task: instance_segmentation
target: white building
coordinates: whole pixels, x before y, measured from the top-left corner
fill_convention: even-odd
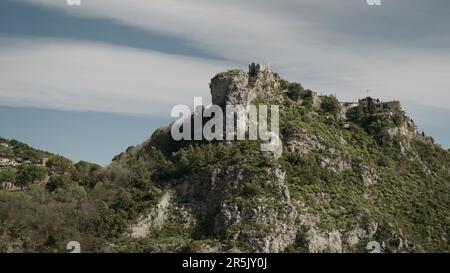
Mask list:
[[[0,158],[0,166],[9,166],[11,164],[11,160],[7,158]]]
[[[12,191],[14,188],[14,184],[11,182],[2,182],[1,186],[4,191]]]
[[[0,167],[13,166],[17,166],[21,164],[17,162],[13,159],[5,158],[0,158]]]

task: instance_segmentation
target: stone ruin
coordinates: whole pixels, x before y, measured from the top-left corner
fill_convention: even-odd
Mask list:
[[[251,63],[249,66],[249,76],[257,77],[258,76],[262,73],[267,72],[271,72],[270,65],[269,63],[265,64],[259,64]]]

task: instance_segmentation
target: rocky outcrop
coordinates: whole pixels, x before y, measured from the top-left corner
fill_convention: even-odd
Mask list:
[[[295,223],[297,216],[296,208],[290,203],[290,195],[285,180],[285,172],[278,167],[270,168],[262,178],[250,172],[244,172],[234,165],[224,169],[212,169],[208,180],[199,180],[194,183],[192,179],[176,185],[178,200],[192,208],[199,222],[208,221],[212,227],[212,233],[220,237],[230,238],[247,246],[240,251],[264,252],[280,252],[295,241],[297,230]],[[260,189],[270,189],[266,192],[252,192],[253,187]],[[243,193],[246,197],[240,197]]]
[[[408,140],[410,140],[416,136],[417,132],[415,126],[410,122],[411,123],[406,122],[402,122],[401,125],[397,126],[385,127],[381,129],[380,134],[389,138],[393,139],[399,137],[404,137]]]
[[[343,248],[341,236],[340,232],[335,230],[331,231],[326,230],[319,228],[317,224],[321,221],[319,218],[306,211],[302,204],[300,204],[301,209],[300,210],[299,216],[297,221],[298,225],[297,242],[300,241],[301,247],[311,253],[321,253],[325,252],[334,253],[338,253],[342,252]]]
[[[210,87],[213,104],[223,107],[227,105],[240,105],[247,106],[257,97],[265,101],[277,101],[281,102],[284,99],[280,90],[280,83],[281,79],[269,69],[266,69],[253,75],[253,74],[239,70],[231,70],[226,72],[220,73],[211,79]]]
[[[211,81],[210,86],[212,99],[212,103],[219,106],[223,107],[227,105],[248,105],[255,96],[254,92],[250,89],[248,84],[249,80],[249,75],[243,71],[237,70],[233,70],[227,72],[221,73],[215,76]]]
[[[354,247],[360,243],[361,241],[366,240],[366,241],[374,236],[377,231],[378,227],[378,223],[374,222],[371,222],[361,227],[356,227],[345,234],[343,241],[344,244],[346,248],[350,248]]]
[[[266,204],[262,202],[259,204],[251,207],[249,206],[241,208],[235,204],[231,203],[224,203],[222,208],[216,218],[216,222],[217,232],[221,233],[225,233],[227,237],[244,243],[245,247],[241,249],[242,251],[259,252],[272,252],[274,253],[281,252],[295,241],[297,230],[295,223],[297,215],[296,209],[288,203],[280,204],[281,208],[274,208],[272,204]]]
[[[306,232],[305,237],[306,245],[310,253],[319,253],[323,252],[332,253],[342,253],[342,245],[341,234],[337,231],[330,231],[332,232],[324,231],[319,231],[316,229],[311,228]]]
[[[168,216],[167,212],[172,198],[172,192],[168,192],[163,195],[161,199],[154,209],[148,214],[140,218],[137,223],[131,226],[131,230],[130,235],[133,238],[144,238],[148,236],[152,231],[156,231],[160,230],[163,226]]]
[[[299,153],[303,155],[307,155],[312,151],[322,151],[326,149],[326,146],[322,142],[317,136],[312,134],[308,134],[305,129],[301,129],[301,130],[291,137],[286,141],[286,147],[288,151],[295,153]]]
[[[381,177],[379,176],[374,168],[363,165],[360,166],[361,172],[361,176],[362,180],[366,186],[370,186],[376,184],[380,181],[381,181]]]

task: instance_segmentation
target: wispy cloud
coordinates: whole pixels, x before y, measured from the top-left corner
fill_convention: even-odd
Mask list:
[[[445,24],[450,22],[444,11],[450,6],[447,1],[436,0],[436,6],[420,1],[384,1],[384,7],[370,7],[362,0],[339,1],[335,0],[273,1],[252,1],[164,0],[135,0],[131,1],[111,0],[100,0],[84,1],[80,8],[68,7],[64,1],[44,0],[21,0],[28,2],[59,8],[62,12],[86,18],[105,18],[151,31],[180,38],[195,47],[222,57],[237,66],[243,67],[249,61],[270,61],[279,72],[290,79],[303,82],[305,86],[324,93],[335,93],[343,99],[354,99],[363,95],[370,88],[372,95],[387,99],[404,98],[439,107],[448,107],[450,100],[450,78],[444,76],[450,73],[450,53],[447,49],[450,44],[450,35],[445,33]]]
[[[170,54],[187,55],[206,58],[220,59],[208,51],[191,46],[183,38],[165,34],[158,31],[152,31],[110,18],[82,17],[72,14],[60,8],[33,4],[15,0],[11,1],[5,0],[0,3],[0,37],[33,39],[38,38],[71,39],[83,41],[106,43],[121,46],[125,46],[162,52]],[[62,3],[63,1],[54,2],[52,3]]]
[[[273,67],[288,79],[301,81],[306,87],[325,93],[336,93],[340,98],[350,100],[366,95],[366,90],[370,89],[370,94],[385,99],[407,99],[418,103],[447,108],[450,102],[450,80],[447,76],[450,72],[449,33],[444,31],[444,22],[450,23],[444,12],[449,5],[447,1],[436,0],[437,6],[419,1],[384,1],[384,7],[370,7],[362,0],[339,1],[335,0],[228,1],[190,0],[135,0],[131,1],[111,0],[99,0],[83,1],[82,7],[68,7],[64,1],[44,0],[20,0],[24,2],[57,9],[66,16],[88,19],[102,19],[164,36],[180,39],[188,46],[229,61],[225,62],[194,57],[190,58],[158,53],[155,49],[148,51],[135,50],[128,47],[113,47],[102,44],[68,43],[54,40],[55,46],[38,40],[18,40],[19,45],[30,43],[31,52],[17,50],[12,53],[16,55],[12,60],[11,51],[7,46],[0,49],[3,60],[9,60],[9,68],[0,75],[0,80],[5,83],[0,91],[3,99],[19,104],[56,105],[88,110],[97,109],[125,112],[146,112],[147,103],[155,100],[153,107],[155,113],[166,113],[169,104],[175,99],[189,104],[195,92],[208,94],[207,83],[209,77],[219,69],[232,66],[244,67],[250,61],[271,61]],[[30,90],[39,88],[47,97],[26,94],[24,87]],[[61,67],[78,75],[79,80],[66,79]],[[58,78],[40,75],[54,70]],[[15,75],[24,75],[20,80],[8,80]],[[124,46],[129,37],[125,31],[123,36]],[[63,53],[70,49],[75,54],[67,56]],[[43,55],[48,61],[36,62]],[[17,95],[4,94],[16,89]],[[96,31],[95,24],[91,24],[92,32]],[[181,71],[176,76],[172,74],[174,70]],[[77,103],[68,102],[77,97]],[[85,61],[82,66],[79,62],[80,58]],[[164,93],[174,95],[165,98]],[[186,56],[191,53],[186,49]]]
[[[193,97],[197,95],[209,97],[208,81],[214,74],[223,70],[227,66],[210,60],[164,54],[152,51],[112,46],[105,44],[55,40],[51,39],[35,40],[31,43],[27,40],[0,40],[0,44],[7,42],[15,47],[2,47],[0,51],[0,100],[2,104],[20,106],[31,106],[47,108],[158,115],[168,115],[174,104],[191,102]]]

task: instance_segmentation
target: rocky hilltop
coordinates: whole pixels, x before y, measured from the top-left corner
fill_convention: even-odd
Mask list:
[[[296,83],[289,83],[271,71],[269,66],[251,64],[248,71],[232,70],[215,75],[210,84],[213,104],[220,105],[276,104],[281,106],[281,132],[285,150],[281,159],[276,159],[259,151],[253,142],[213,143],[172,143],[168,129],[158,130],[148,142],[124,155],[114,164],[123,164],[131,154],[147,162],[154,160],[151,154],[156,153],[174,165],[187,164],[170,175],[162,175],[158,182],[164,188],[165,195],[155,209],[132,226],[131,236],[137,240],[151,237],[169,226],[178,226],[184,236],[200,244],[199,251],[230,251],[275,252],[291,251],[328,252],[363,251],[369,241],[378,241],[391,251],[425,251],[431,245],[425,237],[416,241],[424,226],[443,228],[435,238],[439,249],[448,249],[446,219],[448,220],[449,153],[433,143],[430,138],[418,133],[413,121],[400,109],[378,111],[360,103],[342,103],[332,96],[320,96]],[[435,204],[435,216],[417,214],[418,210],[425,209],[429,201]],[[442,165],[432,167],[426,159],[436,156],[433,161]],[[163,244],[159,244],[163,250],[172,250]],[[433,192],[433,198],[422,196]],[[374,108],[380,102],[373,99]]]
[[[367,245],[379,245],[384,252],[420,252],[449,251],[450,152],[435,144],[432,138],[418,132],[413,120],[404,113],[399,102],[383,102],[368,97],[357,102],[340,102],[333,96],[321,96],[297,83],[288,82],[272,71],[268,65],[250,64],[249,71],[233,70],[217,74],[210,83],[212,102],[222,107],[228,104],[280,105],[280,137],[284,150],[280,157],[260,151],[260,141],[173,141],[169,127],[158,129],[148,141],[115,157],[110,166],[90,175],[89,184],[74,183],[62,186],[49,196],[62,215],[70,214],[75,227],[69,231],[66,227],[51,225],[53,231],[66,230],[48,242],[50,232],[36,234],[32,232],[19,236],[3,231],[3,249],[13,251],[29,250],[29,246],[44,249],[62,249],[66,240],[79,240],[87,251],[131,252],[367,252]],[[10,217],[2,217],[4,231],[23,220]],[[80,218],[70,210],[75,203]],[[21,212],[26,213],[27,207],[21,203]],[[38,199],[41,195],[36,193],[30,200]],[[46,216],[45,210],[34,209]]]

